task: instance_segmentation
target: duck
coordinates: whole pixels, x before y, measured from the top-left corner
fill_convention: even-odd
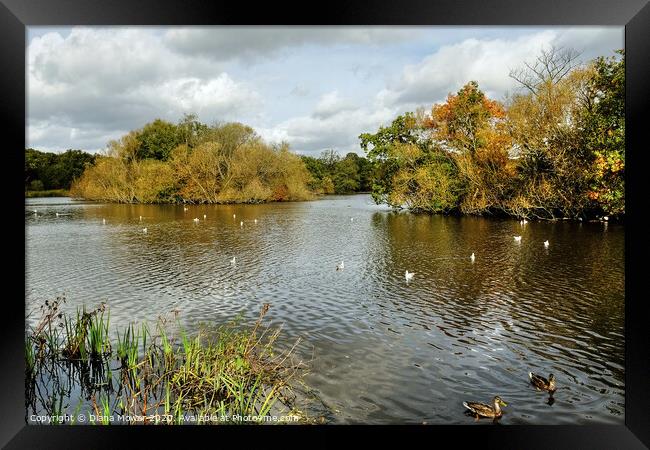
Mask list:
[[[557,388],[556,385],[556,380],[554,374],[549,374],[548,380],[541,376],[535,374],[529,371],[529,377],[531,382],[536,388],[547,391],[551,393],[555,392]]]
[[[514,236],[514,240],[517,242],[521,242],[522,238],[522,236]]]
[[[480,417],[485,417],[496,418],[501,417],[503,413],[500,406],[508,406],[498,395],[493,398],[493,402],[492,406],[483,403],[477,402],[463,402],[463,406],[472,412],[475,416]]]
[[[344,268],[344,263],[342,260],[341,263],[336,266],[336,270],[338,271],[341,270],[341,272]]]
[[[405,273],[405,278],[407,282],[411,280],[413,278],[414,274],[415,273],[410,273],[407,269]]]
[[[473,252],[470,257],[471,262],[474,262],[475,260],[475,255]]]
[[[544,243],[543,243],[546,248],[548,248],[550,244],[548,240],[545,240]]]

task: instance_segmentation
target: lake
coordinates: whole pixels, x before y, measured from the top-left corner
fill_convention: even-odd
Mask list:
[[[489,402],[498,394],[508,403],[500,424],[624,424],[624,306],[625,298],[624,225],[610,223],[530,222],[524,226],[512,219],[416,215],[375,205],[369,195],[331,196],[309,202],[250,205],[187,205],[137,205],[101,204],[61,198],[26,199],[26,308],[28,324],[39,320],[38,308],[44,301],[65,294],[67,312],[85,303],[91,309],[104,300],[110,309],[111,326],[155,320],[160,315],[177,310],[181,325],[190,331],[200,323],[221,324],[241,314],[244,324],[253,324],[263,303],[272,304],[266,318],[273,326],[282,326],[282,345],[288,346],[301,337],[297,352],[310,365],[305,381],[317,399],[308,407],[331,423],[492,424],[488,418],[477,422],[464,414],[463,401]],[[559,387],[552,400],[528,382],[529,370],[544,376],[554,372]],[[410,283],[405,280],[405,270],[416,273]],[[335,270],[342,260],[345,269]]]

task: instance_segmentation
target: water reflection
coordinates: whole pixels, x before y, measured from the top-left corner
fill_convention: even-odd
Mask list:
[[[471,398],[491,398],[497,394],[508,400],[508,410],[500,423],[623,423],[624,401],[624,229],[618,225],[555,223],[530,222],[524,226],[514,220],[430,216],[393,212],[372,204],[369,196],[331,197],[313,202],[264,205],[181,206],[169,205],[103,205],[56,199],[30,199],[26,208],[27,309],[64,292],[70,306],[108,302],[113,324],[149,319],[178,308],[183,326],[191,327],[200,322],[221,323],[239,314],[252,323],[262,303],[271,302],[270,319],[282,327],[288,343],[298,336],[305,338],[301,353],[313,362],[308,382],[328,410],[327,419],[339,423],[473,423],[463,413],[462,401]],[[528,371],[557,374],[559,388],[554,397],[536,391],[527,378]],[[407,285],[404,276],[406,269],[416,274]],[[345,270],[335,270],[342,259]]]

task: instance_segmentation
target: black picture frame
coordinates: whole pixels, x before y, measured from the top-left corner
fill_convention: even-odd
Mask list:
[[[643,171],[647,151],[644,130],[650,101],[650,4],[645,0],[628,0],[616,2],[605,0],[546,1],[526,0],[473,0],[451,1],[402,0],[398,2],[380,1],[335,1],[298,5],[267,3],[154,0],[111,1],[89,0],[2,0],[0,4],[0,52],[2,56],[0,113],[8,141],[4,147],[4,178],[12,194],[4,216],[13,227],[6,228],[5,241],[13,245],[5,258],[5,286],[11,286],[10,295],[4,294],[3,319],[0,331],[4,348],[0,360],[4,407],[0,428],[0,444],[10,448],[114,448],[141,435],[149,446],[170,444],[178,436],[190,445],[201,445],[198,440],[219,446],[225,437],[240,439],[245,432],[244,444],[250,447],[249,438],[267,438],[269,433],[281,432],[271,444],[296,443],[310,445],[357,432],[365,439],[382,440],[398,431],[406,445],[449,445],[509,448],[646,448],[650,446],[650,341],[644,307],[647,300],[641,291],[644,272],[643,257],[647,242],[640,220],[645,202]],[[26,289],[24,264],[25,236],[24,222],[20,222],[24,208],[23,174],[26,112],[26,27],[40,25],[210,25],[603,25],[625,26],[626,72],[626,226],[625,377],[625,426],[524,426],[509,427],[441,426],[415,427],[397,426],[231,427],[131,427],[59,427],[27,426],[25,419],[24,388],[24,304],[18,298]]]

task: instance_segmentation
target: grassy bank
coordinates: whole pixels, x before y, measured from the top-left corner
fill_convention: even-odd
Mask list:
[[[266,303],[252,329],[242,331],[233,324],[213,329],[204,328],[191,336],[168,319],[161,318],[153,328],[145,324],[131,325],[110,336],[110,313],[103,305],[89,312],[84,307],[71,317],[60,311],[64,299],[59,299],[42,306],[42,320],[26,335],[26,389],[27,417],[34,415],[53,417],[52,423],[80,423],[80,413],[89,423],[168,424],[199,423],[243,423],[309,422],[308,418],[296,408],[292,384],[300,382],[305,366],[294,360],[293,350],[278,351],[275,344],[280,332],[262,326],[262,321],[269,307]]]
[[[50,197],[70,197],[70,191],[63,189],[54,189],[52,190],[35,190],[31,191],[29,190],[25,192],[25,198]]]

